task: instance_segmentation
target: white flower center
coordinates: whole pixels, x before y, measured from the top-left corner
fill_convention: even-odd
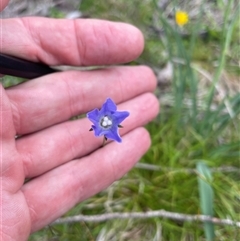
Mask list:
[[[112,121],[108,116],[104,116],[101,121],[101,126],[105,128],[108,128],[112,126]]]

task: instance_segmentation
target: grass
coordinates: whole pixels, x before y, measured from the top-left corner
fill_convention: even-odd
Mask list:
[[[199,176],[194,172],[187,172],[188,168],[195,169],[200,160],[208,169],[227,166],[239,167],[239,129],[240,97],[238,92],[239,88],[239,34],[239,4],[233,1],[216,1],[215,5],[210,1],[203,1],[200,6],[196,3],[182,0],[180,6],[177,1],[171,2],[162,12],[155,1],[151,0],[137,1],[112,0],[98,1],[83,0],[79,9],[94,18],[103,18],[112,20],[129,22],[139,27],[144,33],[146,40],[145,50],[141,57],[132,64],[147,64],[155,69],[156,73],[168,63],[172,63],[173,71],[172,80],[159,87],[156,93],[162,104],[161,113],[154,121],[147,126],[152,138],[152,145],[149,152],[139,161],[159,167],[159,171],[136,167],[120,180],[114,183],[107,189],[95,196],[79,204],[65,215],[70,216],[78,214],[101,214],[111,212],[126,212],[156,210],[164,209],[168,211],[186,214],[202,214],[199,192],[198,180]],[[81,223],[58,225],[48,227],[32,235],[29,240],[107,240],[160,240],[165,241],[194,240],[199,241],[210,240],[204,229],[203,224],[199,222],[183,222],[162,218],[115,220],[97,223]],[[228,218],[239,221],[240,203],[239,168],[237,172],[229,172],[217,171],[211,173],[212,181],[207,184],[214,193],[213,204],[214,216],[224,219]],[[214,225],[215,240],[232,241],[240,239],[240,231],[238,227]],[[190,22],[181,28],[174,23],[174,9],[181,9],[189,12]],[[5,78],[5,86],[14,85],[14,80]],[[54,15],[60,16],[55,9]]]

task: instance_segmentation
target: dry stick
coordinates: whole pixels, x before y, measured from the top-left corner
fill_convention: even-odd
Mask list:
[[[142,213],[143,212],[121,213],[110,213],[99,215],[78,215],[69,217],[61,218],[58,219],[50,225],[57,224],[69,223],[80,222],[101,222],[109,220],[118,219],[128,219],[135,218],[140,219],[161,217],[164,218],[168,218],[174,220],[187,221],[191,221],[210,222],[215,224],[224,225],[228,225],[233,226],[240,227],[240,222],[231,220],[229,219],[219,219],[217,218],[204,215],[189,215],[178,213],[170,212],[163,210],[159,210],[155,211],[150,211]]]

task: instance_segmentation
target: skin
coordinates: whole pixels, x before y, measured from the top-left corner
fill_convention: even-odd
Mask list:
[[[0,86],[0,231],[1,240],[27,240],[30,234],[46,226],[65,213],[76,204],[94,195],[107,187],[128,172],[148,149],[150,145],[150,138],[148,133],[142,126],[149,122],[159,113],[159,102],[152,93],[156,85],[156,80],[152,70],[145,66],[129,67],[117,66],[94,71],[68,71],[44,76],[7,89]],[[105,65],[113,65],[131,61],[140,55],[144,45],[143,36],[139,30],[128,24],[97,20],[58,20],[32,17],[1,20],[1,52],[35,61],[40,61],[50,65],[70,65],[74,66]],[[118,110],[126,110],[130,112],[130,116],[122,123],[124,127],[120,131],[123,140],[121,144],[114,142],[109,142],[101,149],[102,138],[96,138],[89,130],[91,122],[85,118],[73,121],[68,121],[72,116],[83,114],[102,105],[108,96],[118,104]],[[7,0],[0,0],[0,9],[7,5]],[[26,178],[31,180],[24,184]]]

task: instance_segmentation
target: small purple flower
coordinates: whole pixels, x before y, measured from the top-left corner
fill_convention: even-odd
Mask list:
[[[117,107],[115,103],[114,103],[112,99],[108,98],[100,110],[96,109],[93,110],[87,113],[87,118],[93,123],[92,127],[89,131],[94,131],[95,136],[104,136],[105,140],[110,139],[114,140],[118,142],[122,142],[122,140],[120,136],[119,135],[118,128],[123,126],[119,125],[123,120],[129,116],[129,112],[125,111],[117,111]]]

